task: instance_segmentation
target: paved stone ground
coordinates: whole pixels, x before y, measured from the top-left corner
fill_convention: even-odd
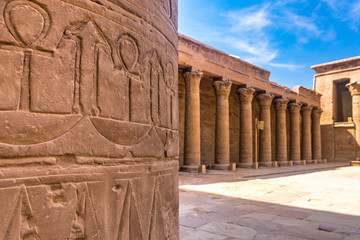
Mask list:
[[[342,164],[326,164],[322,165],[284,167],[280,168],[239,170],[235,172],[229,172],[211,171],[206,174],[196,174],[180,173],[180,239],[185,240],[201,239],[202,240],[211,239],[296,240],[312,239],[317,240],[360,240],[360,167],[346,167]]]

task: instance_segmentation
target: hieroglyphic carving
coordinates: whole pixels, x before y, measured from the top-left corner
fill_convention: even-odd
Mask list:
[[[147,197],[152,200],[150,205],[148,205],[145,212],[140,212],[139,208],[139,200],[136,196],[136,191],[132,181],[139,181],[139,179],[127,180],[122,180],[121,185],[119,184],[114,187],[121,193],[123,201],[120,201],[122,205],[118,230],[116,239],[136,239],[143,240],[147,239],[152,240],[156,240],[160,238],[169,239],[177,234],[173,232],[172,219],[176,218],[176,216],[170,213],[172,206],[168,205],[166,200],[160,196],[161,191],[167,190],[169,196],[173,195],[173,189],[169,183],[168,175],[161,175],[154,178],[152,182],[150,191],[147,191],[152,195]],[[147,213],[148,220],[143,216]],[[127,224],[131,222],[134,224]]]
[[[19,195],[9,223],[6,232],[4,239],[11,240],[20,239],[24,240],[27,239],[40,240],[36,226],[32,220],[33,216],[33,212],[31,206],[27,191],[25,186],[21,186]]]
[[[94,69],[98,73],[98,66],[99,48],[109,52],[110,48],[105,38],[102,33],[94,23],[90,21],[74,24],[64,31],[64,37],[66,38],[73,39],[77,44],[77,57],[76,67],[77,71],[75,83],[74,98],[74,104],[73,109],[74,113],[81,113],[84,115],[92,115],[96,116],[99,115],[100,110],[98,106],[98,82],[97,75],[88,69]]]
[[[177,197],[176,180],[172,178],[172,174],[177,171],[176,164],[160,167],[147,176],[138,170],[149,168],[149,166],[140,167],[135,172],[126,170],[128,167],[113,166],[114,172],[94,166],[88,166],[85,174],[74,170],[67,174],[57,174],[40,176],[36,174],[31,177],[17,178],[11,182],[6,179],[0,178],[0,215],[8,219],[0,225],[0,238],[10,240],[20,239],[24,240],[31,239],[39,240],[44,239],[56,240],[61,239],[78,240],[89,239],[93,240],[108,239],[150,239],[154,240],[161,239],[176,239],[177,233],[175,229],[177,216],[177,212],[172,209],[177,206]],[[34,178],[40,178],[41,182],[34,183]],[[104,186],[110,186],[110,191],[104,189]]]
[[[0,239],[14,240],[103,239],[178,239],[177,224],[177,186],[175,181],[177,172],[177,152],[178,135],[174,119],[177,83],[176,58],[176,31],[167,16],[172,19],[175,13],[170,2],[161,7],[153,0],[138,0],[138,4],[125,0],[65,0],[5,0],[0,6],[5,21],[0,26],[0,130],[0,215],[3,220],[0,226]],[[153,108],[151,113],[151,101],[155,101]]]
[[[143,239],[140,219],[135,197],[131,181],[127,181],[124,193],[124,203],[122,207],[122,211],[117,239],[139,239],[139,240]]]
[[[77,189],[77,205],[75,217],[73,221],[71,230],[69,240],[80,240],[84,239],[95,240],[99,240],[101,239],[98,232],[97,222],[93,207],[93,205],[87,184],[82,182]]]
[[[148,78],[150,81],[150,88],[151,110],[151,118],[152,122],[156,125],[160,125],[160,111],[161,113],[160,104],[160,95],[159,91],[163,76],[163,71],[160,58],[157,52],[155,51],[154,51],[150,54],[149,61],[147,64],[148,69]]]
[[[131,36],[127,34],[121,36],[118,41],[118,54],[120,59],[121,59],[125,69],[132,73],[133,73],[135,69],[137,66],[139,58],[139,51],[136,40]]]
[[[157,2],[166,14],[168,18],[171,18],[172,14],[172,4],[171,0],[157,0]]]
[[[169,116],[168,123],[168,127],[176,128],[176,125],[177,112],[176,107],[177,107],[175,103],[176,103],[175,82],[174,75],[175,77],[175,70],[173,65],[170,61],[167,65],[166,70],[166,78],[167,92],[168,104],[167,102],[168,110],[168,118]]]
[[[7,29],[16,41],[16,44],[8,43],[0,43],[0,48],[10,49],[24,52],[23,69],[23,75],[22,73],[20,96],[18,106],[19,110],[30,111],[30,79],[31,59],[33,54],[43,56],[48,56],[52,51],[41,49],[38,45],[46,35],[48,33],[50,26],[50,18],[46,10],[34,2],[22,0],[15,0],[7,3],[4,9],[4,19]],[[32,24],[31,28],[27,25],[30,20]]]

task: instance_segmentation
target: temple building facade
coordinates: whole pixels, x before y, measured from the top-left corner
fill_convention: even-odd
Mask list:
[[[322,94],[321,107],[324,111],[320,119],[321,126],[322,142],[323,150],[322,155],[330,161],[352,161],[360,159],[360,150],[359,146],[360,142],[360,112],[360,57],[346,59],[317,65],[311,68],[315,70],[314,83],[314,90]]]
[[[179,104],[180,168],[185,171],[197,171],[200,165],[205,165],[209,168],[226,170],[235,163],[238,168],[288,166],[304,164],[312,164],[326,162],[322,155],[320,119],[322,111],[320,102],[321,94],[301,86],[297,86],[293,90],[269,81],[270,72],[198,42],[186,36],[179,35],[179,82],[178,88]]]

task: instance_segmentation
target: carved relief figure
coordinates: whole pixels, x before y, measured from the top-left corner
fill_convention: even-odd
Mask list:
[[[50,19],[48,13],[40,6],[30,1],[16,0],[7,3],[4,9],[4,19],[6,26],[12,37],[16,40],[16,44],[8,43],[0,43],[0,48],[16,51],[21,51],[24,53],[23,66],[23,72],[21,80],[20,99],[17,108],[25,111],[29,111],[30,107],[30,72],[32,55],[46,56],[50,56],[52,52],[48,50],[41,49],[38,45],[46,35],[49,30],[50,24]],[[27,25],[31,22],[31,27]]]
[[[50,240],[67,239],[71,240],[136,239],[177,239],[177,186],[172,180],[177,173],[176,148],[178,137],[174,117],[176,113],[176,54],[168,56],[167,46],[176,46],[176,40],[159,40],[173,28],[168,19],[164,23],[164,33],[152,25],[157,21],[158,5],[154,0],[150,0],[149,9],[145,11],[140,7],[137,14],[120,7],[127,4],[128,0],[102,1],[103,5],[91,0],[7,0],[0,3],[0,68],[0,219],[0,239],[13,240]],[[172,13],[170,1],[163,1],[165,12]],[[149,16],[143,18],[140,25],[138,16]],[[165,205],[165,214],[160,213]],[[167,191],[167,197],[161,196]]]

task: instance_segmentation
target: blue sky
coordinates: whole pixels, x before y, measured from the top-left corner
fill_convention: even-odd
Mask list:
[[[360,55],[360,0],[314,0],[310,1],[296,0],[271,1],[251,0],[179,0],[179,32],[231,55],[237,56],[244,60],[271,71],[270,80],[291,88],[297,85],[302,85],[312,89],[314,71],[309,66]]]

